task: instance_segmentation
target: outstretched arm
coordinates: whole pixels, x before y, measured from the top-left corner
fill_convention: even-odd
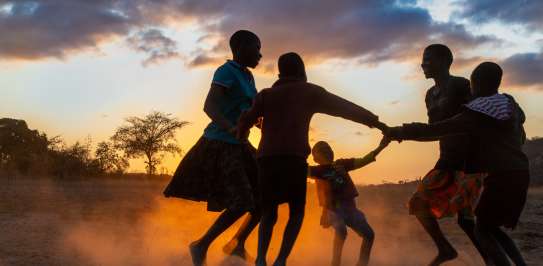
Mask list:
[[[329,92],[322,88],[320,88],[318,92],[316,106],[317,112],[340,117],[359,123],[361,123],[371,128],[376,127],[382,130],[386,130],[386,125],[378,120],[378,116],[369,111],[364,108]]]
[[[391,138],[395,140],[413,140],[418,141],[419,139],[432,138],[439,138],[444,136],[470,133],[471,134],[475,134],[478,127],[478,121],[477,116],[482,114],[476,114],[470,111],[465,111],[451,118],[432,124],[416,123],[404,124],[403,126],[390,128],[386,134]]]

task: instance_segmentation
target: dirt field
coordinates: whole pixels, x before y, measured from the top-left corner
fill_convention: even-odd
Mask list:
[[[211,223],[218,214],[205,212],[205,205],[181,200],[163,198],[160,193],[167,180],[121,179],[56,180],[44,178],[1,179],[0,194],[0,265],[190,265],[187,250],[188,243],[198,237]],[[371,265],[425,265],[436,252],[415,219],[406,214],[405,202],[414,188],[408,185],[383,185],[360,188],[359,206],[365,211],[369,221],[376,231],[375,249],[372,255]],[[316,203],[314,187],[310,186],[306,216],[301,234],[290,259],[290,265],[328,265],[330,260],[332,231],[318,227],[320,210]],[[526,208],[518,228],[512,234],[531,265],[543,265],[543,188],[531,189]],[[481,265],[482,263],[474,249],[451,218],[441,223],[448,237],[459,252],[459,259],[445,265]],[[246,265],[240,261],[223,255],[221,248],[235,232],[231,230],[216,241],[209,251],[208,265]],[[361,239],[350,230],[344,254],[343,265],[354,265]],[[280,234],[275,233],[268,261],[277,253]],[[250,253],[255,254],[256,232],[251,235],[248,245]],[[283,207],[277,228],[282,230],[287,215]]]

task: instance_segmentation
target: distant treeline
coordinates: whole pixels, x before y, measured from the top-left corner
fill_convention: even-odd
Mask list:
[[[153,112],[143,118],[131,117],[126,119],[127,124],[119,127],[108,141],[99,142],[94,149],[90,137],[83,142],[78,141],[68,146],[60,136],[50,137],[44,133],[37,130],[31,130],[25,121],[7,118],[0,118],[0,176],[30,175],[37,176],[82,177],[111,175],[109,176],[123,175],[129,166],[129,158],[144,157],[148,175],[155,175],[165,153],[176,154],[182,152],[175,142],[174,132],[189,123],[183,121],[179,121],[168,114]]]
[[[0,118],[0,175],[51,175],[61,177],[81,177],[111,175],[123,175],[129,166],[129,158],[143,157],[147,166],[147,174],[155,174],[163,156],[160,152],[181,153],[179,148],[174,142],[174,131],[189,123],[171,118],[164,113],[154,112],[143,118],[132,117],[127,119],[128,125],[120,126],[110,140],[97,143],[96,148],[92,147],[90,138],[83,142],[77,142],[68,146],[59,136],[49,137],[44,133],[37,130],[31,130],[25,121],[7,118]],[[530,170],[533,184],[543,185],[543,138],[536,137],[526,141],[524,149],[530,161]],[[400,184],[411,183],[401,180]]]

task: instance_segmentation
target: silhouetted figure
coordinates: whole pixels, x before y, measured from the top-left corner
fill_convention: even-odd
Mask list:
[[[477,137],[464,135],[447,136],[439,139],[440,156],[433,169],[425,175],[409,203],[409,213],[415,215],[425,230],[432,238],[438,249],[438,254],[429,265],[437,265],[457,257],[457,252],[445,237],[439,226],[437,219],[458,214],[458,224],[469,237],[481,255],[485,259],[474,233],[474,223],[471,203],[477,198],[482,182],[483,173],[481,173],[473,159],[473,147],[477,147]],[[454,116],[460,112],[463,104],[467,103],[471,96],[468,79],[453,76],[448,72],[453,61],[453,55],[447,46],[440,44],[432,44],[424,50],[421,66],[426,78],[434,80],[435,84],[427,91],[425,99],[429,123],[433,124]],[[431,141],[436,139],[427,139],[423,141]]]
[[[319,202],[323,209],[321,220],[321,225],[326,228],[332,226],[335,231],[333,250],[332,265],[337,266],[341,265],[341,260],[342,252],[347,233],[347,225],[363,238],[358,261],[356,265],[361,266],[368,265],[371,251],[374,239],[374,232],[366,219],[364,213],[357,208],[355,199],[358,195],[357,190],[348,172],[365,166],[375,161],[377,155],[391,142],[384,136],[382,140],[377,148],[361,158],[339,159],[334,161],[334,152],[328,143],[323,141],[317,142],[313,147],[312,151],[313,159],[320,165],[309,167],[309,177],[316,179],[317,189],[319,197]]]
[[[204,111],[212,120],[205,130],[203,135],[181,161],[170,183],[164,191],[166,198],[170,196],[199,201],[207,201],[208,211],[223,211],[216,221],[202,237],[190,245],[190,252],[194,265],[202,265],[205,261],[207,251],[211,243],[223,232],[248,211],[250,214],[237,235],[236,241],[229,244],[224,250],[231,254],[246,258],[247,254],[244,247],[245,241],[260,220],[257,167],[255,157],[255,150],[245,138],[237,139],[237,122],[241,113],[250,108],[254,97],[257,93],[253,76],[247,68],[252,68],[256,67],[261,57],[260,51],[261,45],[259,38],[253,32],[241,30],[233,34],[230,40],[230,45],[233,55],[233,60],[229,60],[215,71],[210,89],[205,102]]]
[[[260,117],[263,117],[262,134],[257,153],[259,169],[259,178],[262,197],[262,207],[263,215],[259,230],[258,253],[256,260],[256,265],[266,265],[266,256],[272,234],[273,227],[276,222],[278,205],[284,203],[288,203],[290,212],[279,253],[274,265],[285,265],[300,230],[304,215],[306,192],[307,165],[306,160],[310,152],[308,141],[309,122],[314,113],[323,113],[335,116],[339,116],[372,127],[378,127],[384,130],[386,125],[378,121],[378,117],[365,109],[330,93],[321,87],[307,82],[304,64],[300,56],[294,53],[288,53],[281,56],[278,61],[279,75],[279,80],[274,83],[272,87],[261,91],[255,98],[252,108],[240,118],[238,134],[244,135]]]
[[[517,247],[509,236],[500,229],[501,226],[515,228],[526,201],[529,180],[528,159],[521,149],[526,138],[523,126],[525,119],[524,113],[520,107],[510,95],[497,93],[502,75],[502,70],[496,63],[486,62],[476,67],[471,76],[471,87],[472,93],[476,98],[465,106],[460,114],[448,119],[431,124],[413,123],[390,129],[388,133],[392,138],[400,140],[416,140],[422,138],[444,137],[464,133],[472,134],[479,137],[480,141],[478,156],[482,167],[488,174],[484,181],[483,189],[478,203],[475,210],[476,220],[476,235],[484,252],[495,266],[510,265],[507,256],[517,265],[526,265]]]

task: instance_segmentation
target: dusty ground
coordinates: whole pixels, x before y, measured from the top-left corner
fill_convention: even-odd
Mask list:
[[[166,180],[120,179],[58,180],[44,178],[1,179],[0,192],[0,265],[190,265],[186,245],[201,234],[217,215],[205,213],[205,204],[162,198],[161,192]],[[359,206],[363,209],[376,232],[375,248],[372,257],[371,265],[425,265],[435,253],[430,240],[412,217],[408,216],[404,204],[414,188],[408,185],[385,185],[360,188]],[[316,204],[313,186],[310,186],[306,219],[300,236],[290,260],[290,265],[327,265],[330,259],[332,232],[319,227],[319,209]],[[512,234],[531,265],[543,265],[543,188],[530,190],[529,199],[519,227]],[[477,253],[456,225],[453,218],[441,223],[447,235],[460,254],[458,259],[445,265],[482,265]],[[224,256],[220,249],[235,232],[230,230],[213,244],[209,252],[208,265],[245,265],[238,260]],[[360,238],[351,231],[344,252],[344,265],[354,265]],[[280,234],[276,233],[273,240],[269,261],[277,252]],[[254,232],[248,243],[249,252],[255,253],[256,240]],[[280,221],[276,228],[283,229],[286,209],[282,209]]]

